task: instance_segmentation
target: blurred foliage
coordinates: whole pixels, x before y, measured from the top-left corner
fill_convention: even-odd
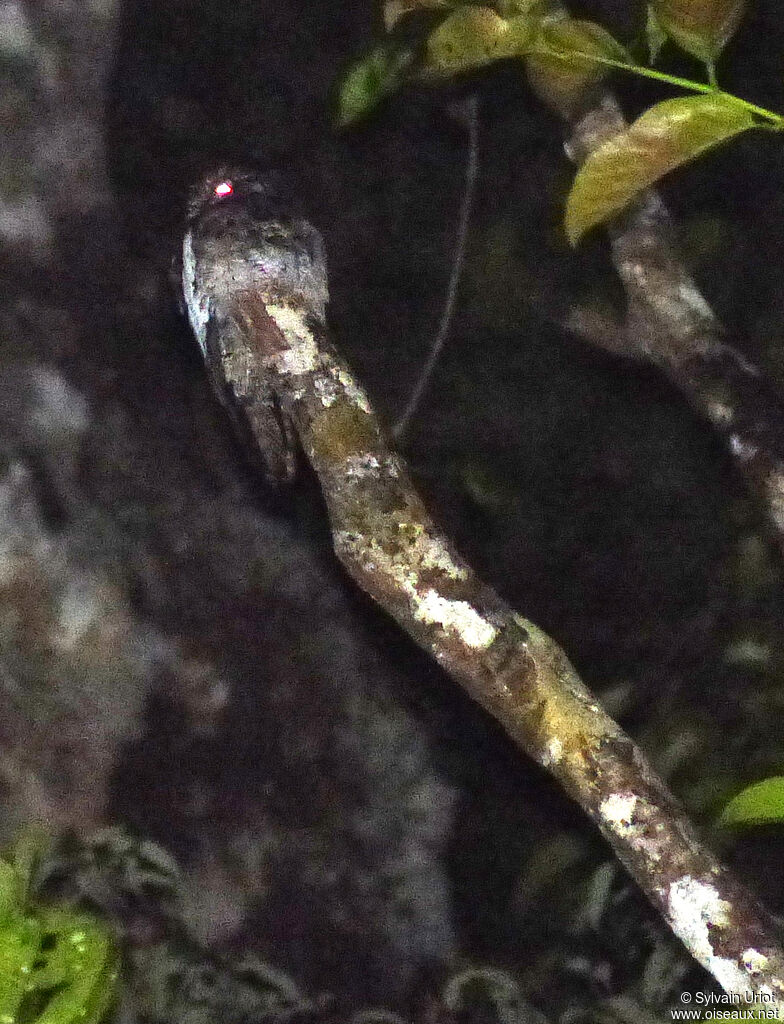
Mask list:
[[[118,976],[117,955],[109,931],[91,915],[39,904],[31,898],[36,868],[48,845],[45,835],[37,829],[30,829],[21,835],[0,864],[0,1020],[5,1024],[100,1024],[113,1000]]]
[[[252,956],[221,957],[207,950],[191,937],[187,925],[189,901],[195,898],[175,860],[157,844],[133,836],[120,826],[100,830],[85,840],[64,839],[42,864],[42,884],[45,890],[98,910],[110,920],[123,945],[123,998],[117,1017],[119,1024],[140,1019],[152,1024],[176,1021],[186,1024],[206,1024],[218,1020],[232,1024],[254,1020],[279,1020],[316,1010],[288,976]]]
[[[406,1024],[408,1020],[471,1024],[545,1024],[556,1019],[538,1009],[539,985],[552,982],[555,965],[547,954],[509,966],[465,962],[454,967],[410,1015],[380,1006],[347,1012],[336,996],[328,992],[309,996],[282,969],[240,950],[218,955],[190,937],[187,923],[189,902],[195,897],[173,858],[161,848],[118,827],[99,831],[85,840],[65,839],[44,858],[38,873],[41,890],[96,909],[110,919],[123,947],[123,995],[113,1019],[119,1024],[171,1024],[197,1024],[299,1021],[305,1024]],[[537,863],[532,859],[519,883],[533,907],[543,898],[556,904],[565,871],[572,879],[570,909],[563,923],[573,937],[612,933],[619,898],[623,907],[632,890],[613,860],[591,867],[591,855],[581,838],[561,832],[539,849]],[[654,940],[639,980],[624,994],[599,1002],[568,987],[550,992],[549,1001],[559,1006],[558,1021],[617,1024],[635,1019],[652,1024],[663,1024],[663,1019],[645,1008],[665,1005],[674,998],[691,961],[671,936],[663,935]],[[79,1015],[8,1016],[8,1024],[49,1024],[102,1018]],[[574,954],[559,966],[576,977],[592,970],[587,959]],[[95,921],[82,911],[71,915],[73,922]],[[97,1003],[92,1002],[88,1012],[94,1014]],[[23,853],[13,863],[23,864]]]

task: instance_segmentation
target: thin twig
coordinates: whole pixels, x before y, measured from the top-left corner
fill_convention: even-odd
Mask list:
[[[451,271],[438,328],[427,359],[405,408],[393,429],[393,436],[399,443],[403,440],[429,383],[450,331],[456,303],[458,288],[463,269],[469,224],[473,205],[478,168],[479,132],[478,100],[476,94],[472,94],[462,103],[460,120],[466,125],[468,137],[465,176],[457,227]]]

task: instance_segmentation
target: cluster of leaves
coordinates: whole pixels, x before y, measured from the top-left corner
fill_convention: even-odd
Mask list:
[[[66,909],[34,904],[29,898],[34,870],[45,848],[45,842],[39,833],[31,831],[23,835],[4,859],[0,859],[0,1023],[9,1024],[100,1024],[113,1000],[118,975],[116,950],[109,932],[92,916]]]
[[[745,0],[650,0],[645,40],[651,63],[655,62],[664,43],[669,40],[705,65],[707,83],[678,78],[634,61],[632,53],[599,24],[570,17],[557,0],[499,0],[487,4],[449,0],[384,0],[385,38],[350,68],[339,87],[337,122],[343,128],[365,118],[382,100],[410,81],[429,83],[446,82],[504,60],[520,61],[537,96],[564,117],[572,116],[612,68],[655,79],[689,90],[692,94],[654,104],[627,129],[593,152],[578,171],[566,204],[565,231],[573,245],[587,232],[626,209],[643,191],[673,169],[745,131],[760,126],[784,131],[784,118],[718,89],[715,62],[739,25],[745,9]]]

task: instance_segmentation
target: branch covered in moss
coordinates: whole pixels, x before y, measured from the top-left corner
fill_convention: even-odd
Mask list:
[[[516,613],[461,559],[427,513],[399,456],[390,449],[368,400],[336,353],[325,346],[312,370],[294,377],[280,376],[288,405],[307,456],[320,479],[329,511],[336,554],[356,582],[481,705],[497,719],[522,750],[550,772],[598,825],[613,849],[693,955],[730,992],[773,990],[784,1004],[784,958],[765,913],[701,843],[690,821],[640,752],[585,688],[562,649],[536,626]],[[263,330],[277,332],[276,324],[267,316]],[[258,309],[251,320],[261,324]]]

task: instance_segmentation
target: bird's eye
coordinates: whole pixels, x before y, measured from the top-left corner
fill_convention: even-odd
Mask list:
[[[228,180],[224,180],[214,186],[213,193],[216,198],[224,198],[233,194],[234,190],[234,187],[232,182]]]

